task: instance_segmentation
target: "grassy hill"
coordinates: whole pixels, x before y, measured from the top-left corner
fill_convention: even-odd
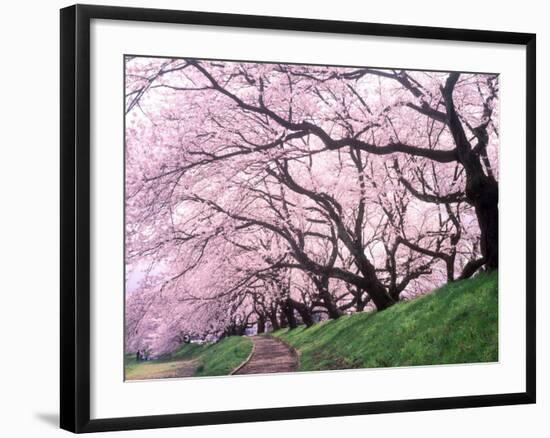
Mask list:
[[[164,378],[199,376],[208,376],[227,375],[248,357],[252,348],[252,341],[246,337],[227,337],[216,343],[198,344],[184,344],[175,351],[156,360],[136,362],[135,354],[129,354],[125,356],[125,379],[130,380],[140,380]]]
[[[414,300],[399,303],[382,312],[360,313],[317,324],[309,328],[302,326],[293,330],[283,329],[272,334],[279,337],[297,350],[300,355],[300,371],[355,368],[387,367],[438,364],[488,362],[498,361],[498,273],[494,272],[490,274],[480,274],[473,278],[446,285],[432,293]]]
[[[498,273],[482,274],[470,279],[446,285],[423,297],[399,303],[381,312],[363,312],[316,324],[308,328],[301,326],[293,330],[283,329],[271,334],[278,337],[296,349],[299,355],[299,367],[301,371],[462,363],[491,362],[498,361]],[[250,338],[233,336],[211,344],[185,344],[173,352],[157,360],[137,362],[133,353],[125,357],[125,375],[127,380],[139,380],[176,377],[227,375],[248,357],[253,346]]]

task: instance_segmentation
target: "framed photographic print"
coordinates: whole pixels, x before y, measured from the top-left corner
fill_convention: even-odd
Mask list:
[[[535,34],[194,12],[79,5],[61,9],[61,427],[74,432],[86,432],[535,403]]]

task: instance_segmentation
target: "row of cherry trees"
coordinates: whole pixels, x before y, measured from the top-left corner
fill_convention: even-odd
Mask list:
[[[498,268],[498,77],[494,75],[392,70],[134,57],[126,59],[126,257],[128,281],[138,279],[126,296],[126,349],[148,348],[159,354],[190,338],[243,333],[247,327],[256,326],[259,332],[330,318],[370,308],[385,309],[404,298],[424,293],[442,284],[473,275],[477,270]]]

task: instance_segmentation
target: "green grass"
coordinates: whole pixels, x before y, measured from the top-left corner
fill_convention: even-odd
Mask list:
[[[316,324],[308,328],[301,326],[293,330],[284,329],[273,333],[295,348],[300,355],[300,371],[355,368],[387,367],[440,364],[488,362],[498,361],[498,274],[494,272],[489,274],[479,274],[474,278],[446,285],[432,293],[414,300],[399,303],[381,312],[360,313]]]
[[[227,375],[249,356],[252,348],[252,341],[247,337],[227,337],[216,343],[200,344],[184,344],[175,351],[156,360],[137,362],[134,354],[125,354],[125,379],[130,380],[141,380],[178,377]]]
[[[218,343],[211,345],[203,351],[200,356],[199,363],[194,375],[197,376],[206,376],[227,375],[248,357],[252,349],[252,342],[249,338],[233,336],[224,339]]]

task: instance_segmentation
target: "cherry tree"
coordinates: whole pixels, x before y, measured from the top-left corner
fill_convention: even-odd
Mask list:
[[[142,277],[138,287],[127,294],[127,348],[134,349],[146,345],[158,352],[168,351],[185,336],[220,336],[243,333],[248,328],[264,329],[315,323],[316,315],[331,318],[367,308],[385,309],[401,299],[424,293],[444,283],[471,276],[481,268],[498,268],[498,77],[494,75],[211,61],[135,57],[126,60],[126,210],[127,272]]]

